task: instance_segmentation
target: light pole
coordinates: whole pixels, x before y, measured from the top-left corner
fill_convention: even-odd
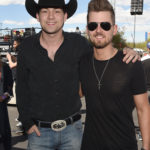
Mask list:
[[[131,0],[131,12],[130,10],[131,15],[134,15],[134,36],[133,41],[134,39],[133,44],[135,48],[135,38],[136,24],[136,15],[142,15],[143,11],[143,0]]]
[[[135,37],[136,25],[136,13],[134,16],[134,37],[133,40],[134,38],[133,44],[134,49],[135,47]]]

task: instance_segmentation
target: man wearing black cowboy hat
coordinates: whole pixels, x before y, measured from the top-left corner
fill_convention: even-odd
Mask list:
[[[38,4],[33,1],[35,0],[26,0],[26,8],[29,14],[38,20],[41,24],[42,30],[39,34],[25,39],[20,46],[21,50],[18,55],[17,77],[17,102],[20,118],[29,136],[28,141],[28,150],[58,150],[62,149],[69,150],[80,150],[80,147],[82,135],[82,127],[80,111],[81,105],[80,98],[78,93],[79,89],[78,66],[79,61],[82,55],[89,51],[89,46],[86,40],[78,34],[71,34],[61,31],[65,21],[75,13],[77,6],[77,0],[70,0],[68,4],[65,4],[64,0],[39,0]]]
[[[17,75],[17,103],[21,121],[23,124],[29,136],[28,145],[28,149],[31,150],[80,150],[80,147],[82,135],[82,127],[80,111],[81,105],[80,98],[78,93],[79,89],[79,62],[82,56],[91,51],[90,47],[86,39],[78,34],[63,32],[62,28],[65,21],[75,13],[77,6],[77,0],[70,0],[68,4],[65,4],[64,0],[39,0],[38,4],[33,1],[35,0],[27,0],[25,5],[28,13],[39,21],[43,30],[36,35],[27,38],[22,42],[18,56]],[[127,61],[134,57],[132,55]]]

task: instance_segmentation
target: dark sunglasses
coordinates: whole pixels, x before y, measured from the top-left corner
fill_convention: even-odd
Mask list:
[[[112,25],[108,22],[90,22],[89,24],[88,22],[87,28],[88,26],[88,30],[93,31],[98,27],[98,24],[100,24],[100,26],[103,30],[108,31],[110,30]]]

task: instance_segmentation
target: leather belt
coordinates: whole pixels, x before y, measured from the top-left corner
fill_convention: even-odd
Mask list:
[[[81,114],[79,113],[76,114],[67,118],[63,120],[58,120],[53,122],[49,122],[37,120],[36,119],[35,123],[38,127],[49,128],[50,128],[55,131],[61,131],[66,128],[66,126],[71,124],[79,120],[80,118],[81,120]]]

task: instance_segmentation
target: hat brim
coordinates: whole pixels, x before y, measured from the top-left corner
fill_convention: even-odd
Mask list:
[[[26,0],[25,5],[27,11],[32,17],[36,18],[36,14],[39,10],[41,7],[33,0]],[[64,5],[63,8],[65,8],[66,13],[68,14],[68,18],[70,18],[75,12],[77,8],[77,0],[70,0],[68,4]],[[48,7],[56,7],[58,6],[54,6],[50,5],[52,6],[45,6]]]

